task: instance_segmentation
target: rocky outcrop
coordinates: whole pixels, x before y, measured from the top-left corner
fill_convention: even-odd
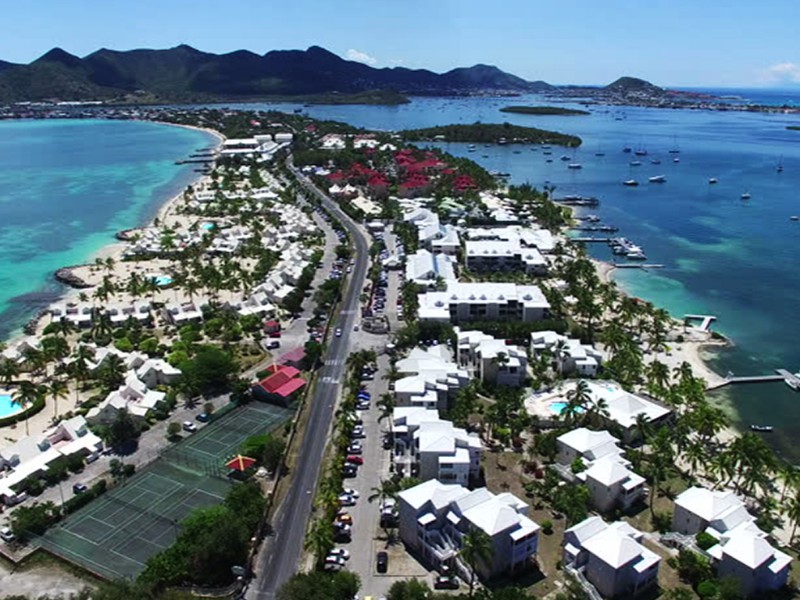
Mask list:
[[[74,267],[64,267],[56,271],[54,275],[57,281],[76,289],[84,289],[94,287],[76,275],[73,271]]]

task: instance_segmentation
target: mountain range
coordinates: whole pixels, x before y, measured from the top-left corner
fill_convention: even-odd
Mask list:
[[[349,94],[375,90],[384,90],[413,95],[437,95],[500,92],[522,93],[547,91],[553,87],[543,81],[527,81],[492,66],[480,64],[466,68],[458,68],[439,74],[424,69],[392,68],[375,68],[358,62],[346,60],[321,47],[313,46],[305,50],[275,50],[262,55],[243,50],[222,54],[205,53],[184,44],[170,49],[118,51],[102,49],[81,58],[56,47],[29,64],[23,65],[0,61],[0,102],[59,100],[65,101],[88,100],[133,99],[138,96],[160,101],[190,102],[336,93]]]

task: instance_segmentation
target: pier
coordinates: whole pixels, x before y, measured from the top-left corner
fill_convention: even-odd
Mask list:
[[[626,263],[617,263],[613,263],[616,268],[641,269],[652,269],[663,268],[666,266],[664,264],[650,263],[642,263],[638,264]]]
[[[784,382],[792,389],[796,391],[800,390],[800,377],[792,373],[785,369],[776,369],[776,375],[748,376],[737,377],[730,374],[721,382],[716,385],[710,386],[709,389],[718,389],[730,384],[746,384]]]
[[[710,315],[702,315],[688,314],[684,316],[684,322],[695,320],[701,321],[700,327],[695,328],[701,331],[709,331],[712,322],[716,320],[716,316]]]
[[[587,243],[610,243],[612,238],[588,237],[574,237],[569,239],[569,241]]]

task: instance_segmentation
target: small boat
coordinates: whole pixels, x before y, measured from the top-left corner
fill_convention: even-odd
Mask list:
[[[673,163],[678,163],[680,162],[680,158],[676,157],[674,158],[673,159]]]
[[[643,261],[648,259],[641,249],[635,249],[630,251],[625,255],[627,259],[632,260],[639,260]]]
[[[659,175],[651,177],[647,180],[651,183],[662,183],[666,182],[666,177],[663,175]]]
[[[647,150],[643,149],[638,149],[633,153],[637,156],[645,156],[648,154]]]
[[[656,165],[660,165],[661,163],[660,159],[654,158],[650,160],[650,163]]]
[[[552,151],[548,150],[543,150],[542,154],[545,155],[552,155]]]
[[[751,194],[749,192],[745,192],[741,194],[740,198],[743,200],[748,200],[751,198]]]
[[[546,160],[547,163],[552,163],[553,161],[554,160],[549,158],[547,159]]]
[[[487,154],[483,154],[482,156],[483,158],[487,158],[490,156]]]
[[[643,162],[636,160],[629,162],[630,166],[641,166]]]
[[[793,216],[790,216],[790,220],[793,221],[800,221],[800,216],[795,215],[791,215]]]
[[[582,165],[579,163],[570,163],[568,166],[569,169],[577,170],[582,169]]]
[[[638,181],[634,179],[630,179],[623,182],[624,186],[634,187],[639,185]]]
[[[776,170],[779,173],[783,172],[783,156],[781,156],[777,165]]]
[[[774,430],[773,426],[751,424],[750,426],[750,430],[756,432],[770,433]]]
[[[560,158],[561,161],[569,161],[573,159],[570,156],[566,155],[562,155]]]
[[[667,151],[671,154],[679,154],[680,152],[680,150],[676,148],[674,148]]]
[[[710,184],[714,184],[718,183],[718,180],[719,179],[711,177],[713,178],[709,178],[708,183]]]
[[[622,151],[624,152],[622,153],[631,153],[632,149],[629,147],[624,147]]]

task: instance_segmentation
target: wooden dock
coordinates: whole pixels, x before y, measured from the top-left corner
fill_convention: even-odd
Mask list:
[[[617,263],[613,263],[616,268],[642,269],[650,269],[663,268],[666,266],[663,264],[647,263]]]
[[[716,320],[717,316],[709,315],[685,314],[684,317],[684,321],[697,320],[701,321],[700,326],[696,328],[703,331],[708,331],[710,328],[712,322]]]

